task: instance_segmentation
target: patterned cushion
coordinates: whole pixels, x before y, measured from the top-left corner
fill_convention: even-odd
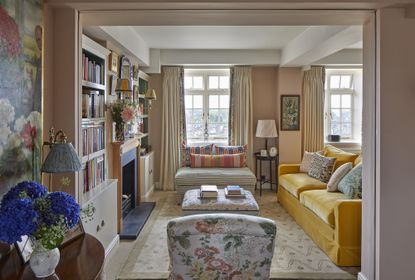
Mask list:
[[[211,154],[213,150],[213,144],[207,144],[209,145],[199,146],[188,146],[182,145],[181,152],[181,167],[189,167],[190,165],[190,155],[193,154]]]
[[[332,158],[321,156],[320,154],[316,153],[313,156],[313,158],[310,169],[308,173],[308,175],[323,182],[327,183],[331,177],[336,160],[336,158]]]
[[[191,161],[191,167],[194,168],[238,168],[246,166],[246,159],[245,154],[241,153],[239,154],[229,154],[215,155],[193,154],[190,155]]]
[[[171,261],[172,271],[170,279],[207,279],[249,279],[256,280],[269,279],[270,269],[274,248],[274,242],[276,235],[276,226],[274,222],[268,219],[253,216],[232,214],[203,214],[183,217],[170,220],[167,226],[168,248]]]
[[[335,170],[327,184],[327,191],[334,192],[336,192],[338,189],[338,184],[343,177],[353,168],[353,164],[349,162],[342,165]]]
[[[217,155],[226,154],[231,154],[246,153],[247,149],[247,145],[243,145],[241,146],[215,146],[215,152]]]
[[[342,178],[338,185],[338,190],[343,193],[350,199],[357,199],[362,198],[362,164],[359,164],[353,168],[349,173]]]
[[[309,152],[305,151],[303,157],[300,167],[300,172],[303,173],[308,173],[310,169],[312,161],[314,157],[314,153],[313,152]]]

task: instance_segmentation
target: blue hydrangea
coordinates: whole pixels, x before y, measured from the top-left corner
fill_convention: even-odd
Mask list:
[[[46,199],[50,201],[50,208],[51,212],[58,217],[61,215],[63,216],[68,229],[70,229],[75,226],[78,222],[80,214],[80,207],[72,196],[67,193],[63,192],[54,192],[47,195]]]
[[[21,241],[21,236],[27,235],[31,235],[37,228],[37,221],[39,214],[34,208],[34,204],[31,198],[20,198],[9,201],[7,204],[2,205],[2,208],[0,214],[0,240],[7,243],[12,244],[17,241]]]
[[[11,189],[10,189],[8,193],[4,195],[4,196],[1,203],[1,207],[3,207],[13,200],[26,197],[31,199],[35,199],[46,196],[48,192],[46,187],[36,182],[23,181]]]

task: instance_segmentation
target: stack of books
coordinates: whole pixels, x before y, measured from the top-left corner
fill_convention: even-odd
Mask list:
[[[230,185],[225,188],[225,196],[228,198],[245,198],[245,193],[243,192],[243,188],[237,185]]]
[[[218,190],[216,185],[202,185],[200,188],[200,197],[203,198],[217,198],[218,196]]]

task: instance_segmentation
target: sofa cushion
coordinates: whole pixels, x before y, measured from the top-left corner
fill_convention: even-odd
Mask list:
[[[316,153],[313,156],[313,158],[308,175],[323,182],[327,183],[329,180],[333,172],[336,159],[334,158],[326,157]]]
[[[217,155],[226,154],[233,154],[246,153],[247,151],[247,145],[242,145],[240,146],[215,146],[215,152]]]
[[[324,156],[328,157],[332,157],[336,158],[336,162],[334,168],[334,169],[338,169],[337,168],[345,163],[349,162],[354,163],[354,162],[358,156],[357,154],[346,152],[342,150],[331,145],[326,145],[324,148]]]
[[[347,198],[352,199],[358,199],[362,198],[362,164],[358,164],[358,165],[354,167],[351,171],[342,178],[338,184],[338,190],[345,194]]]
[[[182,143],[181,152],[181,167],[185,167],[185,166],[189,167],[191,164],[190,159],[190,155],[193,154],[211,154],[213,150],[213,144],[211,144],[200,146],[187,146],[183,144]]]
[[[246,158],[244,153],[240,153],[236,154],[227,154],[215,155],[193,154],[190,155],[191,159],[191,167],[194,168],[240,168],[246,166]]]
[[[183,167],[178,170],[175,177],[175,181],[176,185],[181,186],[199,186],[203,184],[208,184],[222,186],[232,185],[249,186],[254,186],[256,183],[256,178],[252,171],[248,167],[238,168],[195,168]]]
[[[326,183],[324,183],[303,173],[297,173],[293,174],[287,174],[279,176],[279,185],[285,189],[290,193],[297,198],[299,198],[299,194],[304,191],[310,190],[321,189],[326,189]]]
[[[328,192],[325,190],[313,190],[311,191],[305,191],[300,194],[300,203],[302,204],[313,212],[326,223],[330,225],[333,229],[335,226],[334,209],[336,204],[338,200],[343,199],[348,199],[343,193],[337,192]]]
[[[353,168],[353,164],[351,163],[346,163],[344,164],[335,170],[327,184],[327,191],[333,192],[338,191],[338,184],[345,175]]]

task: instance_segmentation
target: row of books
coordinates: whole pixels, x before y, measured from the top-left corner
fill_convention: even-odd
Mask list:
[[[83,176],[83,193],[85,193],[95,188],[101,184],[105,179],[105,165],[104,156],[100,156],[90,161],[86,162],[84,169],[82,170]]]
[[[105,103],[104,95],[102,93],[101,95],[99,91],[93,90],[88,90],[84,89],[82,93],[82,117],[85,118],[99,118],[104,117]]]
[[[104,133],[104,129],[103,125],[97,125],[99,126],[94,126],[86,127],[82,128],[83,150],[83,156],[105,149],[104,142],[104,137],[105,137]]]
[[[85,53],[84,52],[82,57],[83,69],[83,80],[99,84],[104,84],[104,70],[105,72],[104,66],[102,62],[100,63],[93,60],[89,57],[85,55]]]
[[[224,188],[225,196],[227,198],[245,198],[245,193],[243,192],[243,188],[237,185],[228,185],[228,186]],[[200,188],[200,197],[203,198],[217,198],[218,196],[218,189],[216,185],[202,185]]]

